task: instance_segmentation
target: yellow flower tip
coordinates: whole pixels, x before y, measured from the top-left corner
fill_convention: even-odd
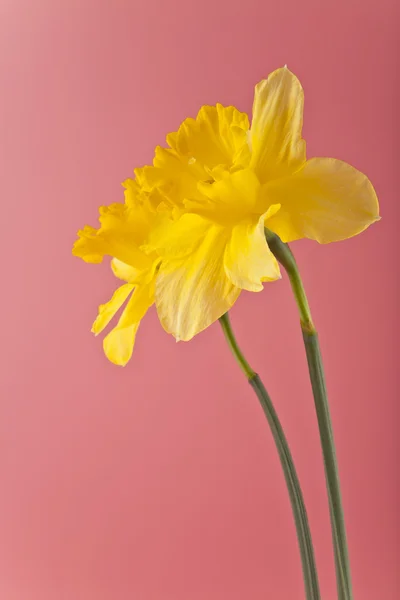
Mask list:
[[[97,233],[97,230],[91,226],[85,225],[83,229],[78,230],[76,236],[77,234],[78,238],[75,242],[73,246],[73,250],[74,249],[79,246],[79,244],[83,242],[87,239],[89,239],[95,237]]]
[[[169,147],[171,148],[175,148],[176,144],[177,136],[177,132],[172,132],[166,135],[166,142]]]
[[[118,202],[107,205],[101,206],[100,205],[99,210],[100,217],[107,216],[121,216],[124,212],[126,208],[124,204]]]
[[[129,356],[129,358],[122,359],[120,358],[115,358],[108,356],[106,356],[109,361],[114,365],[122,368],[126,366],[130,360],[131,356]]]
[[[278,203],[271,205],[267,210],[267,211],[264,216],[263,214],[265,224],[267,223],[268,219],[272,218],[281,208],[282,205],[279,203]]]
[[[124,353],[125,355],[115,354],[108,348],[107,337],[103,341],[103,349],[107,359],[113,364],[119,367],[125,367],[128,363],[130,361],[132,352]]]
[[[135,179],[139,181],[140,182],[141,177],[143,173],[143,168],[136,168],[135,167],[134,172]],[[126,181],[128,181],[127,179]]]
[[[131,359],[135,341],[135,337],[139,324],[140,323],[134,323],[122,327],[120,323],[103,339],[103,349],[105,354],[109,361],[118,366],[125,366]]]
[[[126,178],[121,184],[124,189],[130,191],[134,192],[139,191],[139,185],[135,178]]]
[[[157,166],[155,165],[154,164],[154,160],[161,159],[168,151],[160,145],[157,145],[155,148],[154,155],[153,166]],[[143,167],[142,172],[144,169]]]
[[[79,246],[80,238],[78,238],[74,243],[72,249],[72,255],[74,256],[78,256],[79,258]],[[76,235],[79,235],[79,231],[78,234]]]
[[[97,234],[97,230],[90,226],[86,226],[77,232],[78,238],[73,244],[72,255],[82,259],[88,263],[102,263],[103,257],[100,253],[96,251]]]
[[[93,324],[91,330],[92,333],[97,337],[105,327],[104,321],[105,313],[107,312],[108,308],[108,304],[101,304],[98,308],[98,315]]]

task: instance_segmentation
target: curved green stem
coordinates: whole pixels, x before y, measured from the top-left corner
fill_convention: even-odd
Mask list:
[[[288,444],[282,427],[271,400],[261,380],[248,363],[238,345],[232,330],[228,314],[224,314],[219,320],[226,338],[232,352],[258,398],[268,421],[279,455],[290,497],[296,528],[302,563],[305,588],[307,600],[320,600],[320,594],[311,535],[305,506],[298,478]]]
[[[317,332],[313,324],[310,310],[305,292],[295,259],[288,245],[282,242],[276,234],[266,230],[266,238],[270,249],[287,272],[300,315],[300,319],[313,393],[317,417],[324,462],[328,494],[334,549],[337,584],[339,600],[353,600],[348,548],[336,453],[322,361]]]

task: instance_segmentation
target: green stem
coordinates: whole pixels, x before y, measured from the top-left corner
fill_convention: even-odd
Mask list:
[[[326,476],[334,550],[337,584],[339,600],[353,600],[349,557],[343,507],[340,488],[340,484],[336,453],[322,360],[317,333],[313,323],[310,310],[305,292],[295,259],[288,245],[282,242],[279,237],[266,229],[266,239],[271,250],[277,259],[287,271],[292,289],[298,308],[312,387],[318,423]]]
[[[307,600],[320,600],[319,586],[312,542],[306,510],[298,478],[288,444],[282,427],[271,400],[261,380],[248,363],[238,345],[232,330],[228,314],[227,313],[219,319],[226,338],[232,352],[258,398],[268,421],[279,455],[289,493],[294,517],[302,563],[304,582]]]

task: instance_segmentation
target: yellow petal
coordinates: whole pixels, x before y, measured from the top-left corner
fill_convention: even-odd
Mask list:
[[[149,284],[142,285],[136,287],[117,325],[105,338],[103,342],[104,351],[108,359],[113,363],[120,366],[125,366],[131,358],[137,331],[141,320],[154,301],[154,281]]]
[[[184,215],[176,221],[166,220],[160,223],[152,232],[148,248],[150,250],[156,251],[162,260],[170,258],[181,258],[192,255],[198,246],[201,238],[206,236],[210,227],[210,222],[193,214],[189,213]]]
[[[126,284],[119,287],[114,293],[110,301],[99,306],[99,310],[98,315],[92,327],[92,332],[98,335],[108,324],[112,318],[126,300],[129,295],[132,291],[134,286],[130,284]]]
[[[184,198],[198,198],[197,185],[199,181],[207,178],[207,174],[199,162],[193,161],[186,157],[179,156],[175,150],[156,147],[155,155],[153,166],[149,166],[134,170],[136,177],[139,178],[143,187],[148,193],[153,195],[152,200],[153,207],[158,198],[158,205],[164,203],[172,209],[182,207]]]
[[[227,232],[223,227],[216,225],[197,215],[187,214],[169,227],[169,231],[164,231],[160,242],[162,261],[156,283],[156,304],[159,317],[164,329],[175,336],[177,340],[189,340],[195,335],[206,328],[231,308],[240,293],[239,289],[231,283],[225,273],[223,257],[227,240]]]
[[[225,172],[221,178],[213,183],[199,183],[199,190],[202,194],[202,201],[185,201],[185,205],[186,209],[199,215],[206,217],[215,222],[223,225],[230,226],[234,225],[243,220],[247,219],[252,215],[259,215],[267,209],[265,208],[259,211],[261,186],[255,173],[249,169],[245,169],[232,173]]]
[[[126,206],[135,206],[139,203],[139,199],[141,192],[141,188],[138,181],[136,179],[128,178],[121,184],[125,189],[124,194]]]
[[[135,342],[136,336],[140,323],[140,321],[120,329],[114,328],[103,340],[103,347],[106,357],[114,364],[118,366],[125,366],[129,361],[132,355]]]
[[[232,166],[239,156],[243,167],[248,165],[250,155],[248,151],[247,134],[249,127],[248,116],[231,106],[227,107],[218,104],[214,106],[203,106],[195,119],[188,118],[181,125],[174,141],[176,150],[181,156],[192,157],[203,165],[212,168],[222,164]],[[247,148],[247,155],[243,153]]]
[[[306,159],[305,143],[301,136],[302,128],[304,96],[300,81],[285,67],[274,72],[256,86],[253,108],[253,118],[251,128],[251,141],[252,153],[250,165],[255,171],[262,183],[285,176],[299,168]]]
[[[111,262],[111,267],[114,274],[118,278],[130,283],[134,283],[141,275],[142,271],[131,266],[115,258]]]
[[[245,214],[254,209],[261,187],[259,181],[254,172],[249,169],[245,169],[231,174],[226,172],[219,180],[212,183],[203,183],[199,184],[199,189],[206,197],[212,201],[212,205],[219,210],[225,210],[229,213],[238,212],[241,214]]]
[[[83,259],[85,262],[92,263],[101,263],[106,252],[106,248],[104,242],[98,234],[98,230],[90,226],[86,225],[83,229],[77,232],[78,237],[73,246],[72,254]]]
[[[285,243],[301,238],[308,238],[324,243],[342,240],[359,234],[379,218],[379,205],[373,186],[365,175],[346,163],[335,159],[323,158],[315,158],[308,161],[300,170],[290,177],[267,184],[265,188],[270,202],[281,204],[281,210],[269,220],[267,226],[281,237]]]
[[[255,292],[261,291],[263,288],[262,282],[275,280],[281,277],[278,263],[274,256],[270,250],[266,241],[264,231],[264,223],[269,214],[265,214],[256,222],[249,220],[243,222],[233,228],[231,236],[226,248],[224,257],[225,271],[232,283],[239,288]]]
[[[100,226],[98,230],[88,226],[78,232],[79,237],[73,248],[73,255],[80,257],[87,262],[98,263],[102,262],[103,257],[107,255],[114,257],[125,263],[140,269],[149,268],[151,261],[139,248],[149,233],[154,216],[146,209],[140,206],[130,207],[123,204],[116,203],[109,206],[100,207]]]
[[[201,195],[198,191],[198,182],[211,180],[221,172],[233,170],[247,166],[250,160],[250,150],[248,144],[248,117],[232,107],[218,106],[203,106],[195,119],[189,118],[184,121],[177,132],[167,136],[167,141],[171,147],[167,148],[157,147],[152,167],[146,167],[135,170],[135,174],[140,183],[146,191],[157,189],[164,198],[164,202],[172,208],[183,208],[185,200],[202,201]]]

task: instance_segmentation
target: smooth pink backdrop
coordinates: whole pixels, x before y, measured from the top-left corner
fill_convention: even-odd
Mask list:
[[[1,328],[0,497],[0,598],[14,600],[302,600],[302,577],[291,511],[275,448],[262,412],[226,346],[217,324],[189,343],[176,344],[160,327],[153,310],[142,324],[132,362],[124,370],[108,363],[90,329],[98,304],[109,298],[115,284],[107,266],[89,266],[70,256],[76,230],[86,223],[97,224],[97,206],[123,200],[121,181],[131,175],[134,167],[151,161],[154,146],[204,103],[226,103],[250,112],[254,83],[285,63],[301,78],[306,94],[305,129],[309,156],[327,155],[345,159],[369,175],[380,197],[383,221],[349,242],[322,247],[308,241],[294,244],[321,337],[339,459],[356,600],[399,599],[398,378],[398,259],[399,189],[398,183],[399,13],[396,0],[281,1],[246,0],[108,0],[3,0],[0,5],[1,249],[2,265]],[[291,443],[309,510],[324,600],[336,599],[328,513],[316,423],[297,316],[286,280],[268,285],[262,294],[244,293],[232,312],[232,321],[242,346],[268,386]]]

